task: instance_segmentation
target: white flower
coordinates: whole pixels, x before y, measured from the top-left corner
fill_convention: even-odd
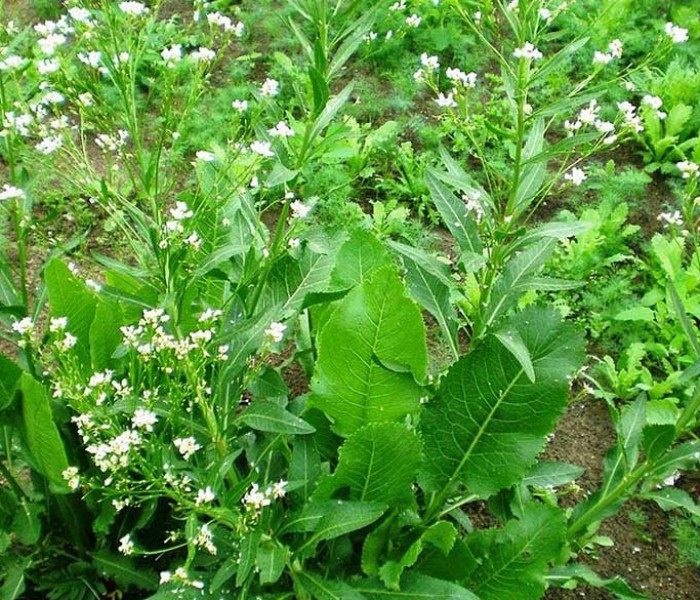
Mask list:
[[[187,460],[196,452],[201,449],[201,446],[199,445],[194,437],[189,437],[187,438],[178,438],[174,440],[173,439],[173,443],[185,460]]]
[[[593,64],[600,64],[604,65],[610,63],[613,59],[613,55],[599,51],[594,51]]]
[[[522,48],[516,48],[513,53],[513,57],[531,60],[537,60],[542,58],[543,54],[530,42],[526,42]]]
[[[71,490],[76,491],[79,487],[79,471],[77,467],[72,466],[67,468],[62,472],[62,476],[64,480],[66,480],[68,486]]]
[[[439,106],[445,108],[454,108],[458,106],[453,97],[453,92],[449,92],[446,97],[444,93],[440,92],[435,102]]]
[[[206,151],[201,150],[196,152],[196,158],[204,162],[211,162],[215,161],[217,157],[216,158],[216,154]]]
[[[68,320],[67,317],[51,317],[49,324],[49,332],[54,333],[61,332],[66,329]]]
[[[683,219],[681,213],[677,210],[672,213],[670,212],[666,212],[662,213],[657,216],[657,220],[663,222],[667,227],[672,225],[679,226],[683,226]]]
[[[296,201],[291,202],[290,207],[292,211],[292,218],[297,219],[302,219],[306,218],[311,210],[311,207],[307,205],[303,202],[299,200],[294,200]]]
[[[235,100],[233,101],[232,102],[232,108],[241,113],[245,112],[247,110],[248,106],[248,102],[244,100]]]
[[[69,15],[74,21],[85,23],[89,23],[91,19],[90,11],[84,8],[78,7],[72,7],[67,10]]]
[[[87,53],[78,53],[77,57],[80,62],[93,68],[99,68],[101,63],[101,52],[97,51],[91,51]]]
[[[176,203],[176,207],[169,211],[172,216],[176,221],[180,221],[189,218],[193,217],[194,213],[188,206],[185,202],[177,201]]]
[[[135,428],[143,428],[148,432],[152,432],[154,424],[157,422],[157,415],[153,412],[143,408],[137,408],[132,418],[132,426]]]
[[[24,59],[16,55],[12,55],[7,57],[0,61],[0,71],[11,70],[21,67],[24,63]]]
[[[182,56],[182,44],[175,44],[168,48],[166,48],[160,53],[163,59],[171,68],[177,62],[181,60]]]
[[[623,45],[620,39],[615,39],[609,44],[608,48],[612,56],[616,58],[621,58],[623,53]]]
[[[572,182],[575,186],[580,186],[587,177],[583,169],[575,167],[572,170],[564,175],[564,179]]]
[[[196,506],[201,506],[205,504],[208,504],[214,501],[215,495],[209,485],[204,489],[199,489],[197,495],[195,502]]]
[[[250,146],[250,150],[254,153],[260,155],[264,157],[273,157],[275,153],[271,150],[271,146],[270,142],[260,141],[253,141]]]
[[[53,33],[44,38],[40,38],[37,42],[42,53],[49,56],[53,55],[58,47],[63,44],[66,43],[67,39],[65,35],[58,33]]]
[[[4,184],[1,192],[0,193],[0,201],[17,198],[20,199],[24,199],[26,196],[25,192],[21,189],[14,186],[8,184]]]
[[[550,22],[552,18],[552,14],[550,10],[546,8],[540,8],[538,11],[538,16],[543,20],[548,23]]]
[[[428,56],[427,53],[422,53],[420,59],[423,66],[430,70],[437,70],[439,67],[439,61],[437,56]]]
[[[401,0],[394,2],[389,8],[389,10],[393,12],[398,11],[402,11],[406,9],[406,4],[405,0]]]
[[[460,84],[468,88],[472,88],[476,85],[477,74],[473,72],[466,73],[456,68],[447,68],[446,75],[452,82],[456,84]]]
[[[295,132],[288,126],[286,122],[280,121],[272,128],[268,130],[268,134],[272,137],[279,137],[288,138],[294,136]]]
[[[417,28],[420,26],[421,21],[421,17],[416,14],[411,15],[405,19],[405,23],[410,27]]]
[[[288,242],[288,246],[293,249],[295,248],[299,248],[301,243],[300,239],[298,238],[291,238]]]
[[[210,554],[215,555],[217,554],[217,549],[213,542],[213,536],[212,532],[207,524],[205,524],[200,527],[197,536],[193,541],[195,546],[205,548]]]
[[[267,78],[260,88],[260,95],[263,97],[274,97],[278,95],[279,91],[279,82],[273,79]]]
[[[648,94],[642,98],[641,103],[642,105],[646,105],[655,110],[660,109],[663,103],[662,99],[657,96],[652,96]]]
[[[664,29],[667,36],[671,39],[673,43],[682,43],[688,41],[688,30],[675,25],[671,22],[667,22]]]
[[[29,317],[25,317],[18,321],[15,321],[12,325],[12,329],[17,333],[22,336],[30,334],[34,328],[34,324],[33,320]]]
[[[288,483],[287,481],[282,479],[274,484],[272,490],[272,494],[273,498],[278,499],[283,498],[286,494],[286,486]]]
[[[45,75],[53,73],[57,71],[60,67],[60,63],[55,59],[47,59],[38,61],[37,65],[37,69],[40,74]]]
[[[191,53],[190,57],[197,62],[210,62],[216,58],[216,52],[212,50],[205,47],[200,47],[199,49]]]
[[[262,509],[262,508],[271,504],[271,499],[264,493],[259,490],[259,486],[257,483],[253,483],[249,491],[243,496],[242,502],[248,507],[258,511]]]
[[[127,556],[133,554],[134,547],[134,543],[131,539],[129,533],[120,539],[119,551],[123,554]]]
[[[699,172],[699,167],[696,163],[689,161],[681,161],[676,163],[676,167],[680,170],[684,179],[688,179],[692,177],[697,177]]]
[[[280,322],[275,322],[273,321],[268,328],[264,330],[264,334],[272,343],[277,343],[281,342],[284,336],[287,326]]]
[[[128,15],[135,16],[140,16],[148,12],[148,9],[143,3],[135,1],[123,1],[118,5],[121,11]]]

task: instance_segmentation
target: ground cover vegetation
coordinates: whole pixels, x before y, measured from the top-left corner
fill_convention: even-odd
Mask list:
[[[700,191],[700,1],[622,0],[450,0],[78,1],[3,1],[0,37],[0,599],[179,598],[534,600],[540,598],[694,598],[692,587],[673,594],[625,579],[625,569],[598,571],[596,559],[615,541],[605,525],[627,510],[641,540],[654,544],[644,506],[657,506],[680,559],[674,569],[700,569],[698,485],[700,384]],[[587,444],[608,449],[583,467],[554,433],[588,405],[602,408],[607,420]]]

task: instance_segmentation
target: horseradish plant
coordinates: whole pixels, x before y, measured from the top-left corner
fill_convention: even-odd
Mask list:
[[[202,46],[182,66],[175,30],[165,31],[162,52],[144,51],[162,39],[149,34],[160,26],[153,10],[138,2],[100,3],[91,10],[72,7],[71,17],[96,29],[80,43],[134,42],[101,66],[129,135],[101,139],[118,166],[105,172],[87,171],[83,183],[111,213],[134,252],[129,265],[106,257],[100,283],[86,281],[58,257],[47,261],[37,307],[47,297],[48,319],[30,318],[30,300],[3,302],[20,358],[0,360],[4,450],[1,524],[5,597],[19,598],[28,584],[38,589],[47,564],[62,566],[65,580],[83,581],[86,595],[106,592],[105,582],[154,593],[150,598],[392,598],[533,599],[542,597],[547,587],[582,579],[628,598],[639,597],[620,580],[602,580],[585,567],[569,565],[602,520],[638,491],[664,506],[693,503],[681,491],[655,488],[676,471],[699,462],[697,442],[676,443],[693,427],[699,392],[673,425],[647,424],[643,398],[621,411],[616,425],[620,440],[608,455],[602,490],[572,509],[559,508],[551,487],[571,482],[581,471],[576,466],[536,460],[565,407],[572,378],[584,360],[583,339],[550,308],[515,309],[525,288],[566,285],[536,276],[555,240],[579,231],[558,224],[523,230],[529,210],[546,195],[547,152],[543,114],[525,115],[537,37],[526,38],[540,3],[522,1],[500,11],[516,31],[513,90],[516,130],[515,178],[506,196],[485,192],[446,154],[447,175],[434,171],[428,181],[437,204],[479,284],[468,354],[461,356],[444,265],[402,245],[388,248],[364,231],[331,237],[304,224],[311,207],[280,185],[294,186],[307,160],[323,148],[325,131],[344,105],[348,91],[309,103],[298,146],[291,127],[278,123],[264,140],[252,126],[225,150],[200,151],[195,167],[196,185],[174,197],[178,179],[167,168],[174,125],[190,106],[169,99],[156,137],[143,133],[139,69],[155,59],[165,80],[181,67],[196,98],[212,53]],[[439,378],[429,373],[425,325],[410,292],[426,309],[438,314],[456,359]],[[490,235],[482,239],[475,220],[445,185],[445,179],[482,199]],[[290,388],[279,372],[296,356],[309,367],[310,389]],[[280,198],[281,209],[272,233],[263,225],[261,189]],[[89,127],[48,144],[74,158]],[[5,190],[14,216],[24,209],[27,195],[18,178]],[[475,529],[467,508],[486,503],[495,519],[491,527]],[[229,32],[237,26],[218,13],[199,13],[199,19]],[[277,93],[276,81],[267,80],[257,94],[263,104]],[[42,47],[68,36],[47,26]],[[397,250],[407,271],[408,290],[395,259]]]

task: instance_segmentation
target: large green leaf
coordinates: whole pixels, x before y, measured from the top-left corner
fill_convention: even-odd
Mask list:
[[[424,327],[419,309],[405,296],[403,284],[393,269],[383,269],[375,273],[374,277],[352,291],[343,299],[322,330],[318,342],[318,359],[312,383],[312,394],[308,405],[323,410],[334,423],[334,430],[345,438],[365,424],[382,421],[397,421],[416,408],[423,393],[422,388],[415,382],[425,379],[427,356]]]
[[[535,381],[530,381],[523,366],[495,336],[489,336],[472,352],[453,365],[441,385],[437,398],[426,406],[420,425],[424,437],[426,467],[422,479],[427,489],[436,490],[461,482],[472,492],[482,495],[490,495],[519,481],[529,469],[565,407],[569,385],[568,377],[583,362],[583,345],[580,336],[570,327],[562,323],[554,311],[532,308],[514,316],[505,327],[517,332],[529,354],[535,375]]]
[[[117,302],[101,299],[97,304],[94,318],[89,331],[89,340],[92,368],[96,371],[106,370],[110,365],[112,355],[122,341],[122,336],[120,328],[124,323],[123,314],[120,306]]]
[[[0,410],[6,408],[12,401],[15,394],[16,384],[22,373],[21,369],[12,361],[0,353]]]
[[[102,574],[115,581],[123,588],[130,588],[134,587],[139,589],[150,590],[156,589],[158,579],[156,573],[139,562],[131,558],[127,557],[105,550],[100,550],[92,554],[93,562]]]
[[[289,556],[289,549],[285,546],[280,546],[269,541],[259,546],[256,557],[256,564],[261,585],[265,585],[275,583],[281,576],[287,563]]]
[[[365,600],[365,596],[360,593],[344,582],[331,580],[309,572],[302,572],[296,575],[298,581],[309,594],[316,600]]]
[[[339,462],[333,477],[328,479],[325,488],[329,491],[348,486],[351,499],[405,506],[413,499],[412,485],[421,461],[421,444],[414,432],[407,429],[403,424],[393,423],[372,423],[358,430],[350,436],[339,450]]]
[[[368,600],[480,600],[475,594],[457,584],[425,575],[417,572],[413,572],[406,576],[401,583],[400,590],[389,590],[384,588],[380,582],[371,581],[360,583],[357,587]]]
[[[564,545],[566,530],[563,512],[558,508],[534,503],[527,505],[522,520],[512,520],[502,529],[479,530],[466,537],[466,544],[472,555],[472,570],[465,583],[483,600],[536,600],[544,594],[548,562],[558,557]]]
[[[408,258],[404,257],[404,262],[407,272],[408,287],[412,297],[435,317],[450,347],[453,357],[457,358],[459,354],[457,338],[457,321],[456,312],[450,298],[451,292],[449,287],[419,264]]]
[[[74,276],[65,264],[60,259],[53,259],[45,268],[44,275],[52,317],[68,317],[67,330],[78,338],[75,349],[86,366],[89,362],[89,341],[90,329],[95,313],[96,299],[94,294],[86,287],[84,283]]]
[[[275,307],[281,319],[290,316],[301,308],[305,298],[309,294],[324,292],[328,287],[335,260],[334,254],[316,254],[305,248],[298,260],[288,255],[276,263],[271,271],[263,300],[259,307],[262,310]]]
[[[63,471],[69,466],[63,443],[53,418],[49,399],[42,385],[34,379],[27,372],[20,377],[20,387],[23,397],[22,401],[23,417],[28,445],[40,471],[55,487],[55,491],[66,493],[68,489],[62,475]]]
[[[457,536],[457,529],[449,521],[438,521],[422,533],[418,539],[414,541],[398,559],[386,562],[380,569],[380,577],[389,589],[400,590],[400,579],[406,569],[414,565],[422,552],[426,543],[435,546],[445,555],[449,554]]]
[[[330,291],[347,290],[365,282],[378,270],[391,265],[392,261],[385,247],[373,236],[369,233],[358,229],[348,239],[339,250],[335,266],[331,275]]]

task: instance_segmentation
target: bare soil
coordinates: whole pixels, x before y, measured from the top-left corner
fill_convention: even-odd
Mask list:
[[[655,600],[698,600],[700,596],[700,569],[680,564],[675,546],[670,537],[669,515],[650,503],[630,503],[619,514],[603,523],[599,533],[612,539],[615,546],[598,548],[597,556],[583,556],[580,560],[606,579],[620,575],[635,589]],[[571,406],[560,422],[553,439],[545,453],[545,458],[577,464],[587,469],[578,481],[582,495],[596,490],[602,475],[602,462],[606,451],[615,439],[607,409],[602,401],[589,398]],[[612,600],[616,596],[605,590],[579,584],[576,590],[550,589],[545,596],[546,600]]]

